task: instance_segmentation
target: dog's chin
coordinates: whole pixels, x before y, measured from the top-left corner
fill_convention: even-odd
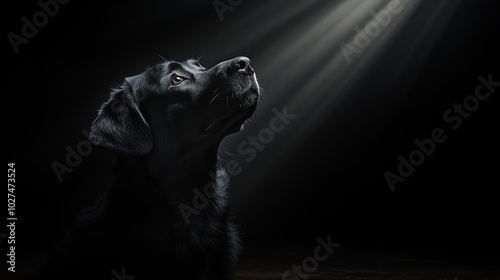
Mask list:
[[[206,126],[203,131],[204,138],[207,140],[221,140],[226,136],[240,131],[244,123],[252,116],[255,111],[257,107],[258,95],[256,95],[255,98],[247,99],[238,104],[235,108],[229,115],[213,121]]]

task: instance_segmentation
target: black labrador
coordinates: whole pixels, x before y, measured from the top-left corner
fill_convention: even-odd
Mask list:
[[[46,267],[42,279],[155,279],[230,279],[240,246],[237,230],[230,220],[227,204],[227,175],[218,163],[218,147],[224,137],[240,130],[244,122],[255,112],[260,94],[260,88],[250,61],[247,57],[238,57],[221,63],[209,69],[204,68],[196,59],[182,62],[168,61],[151,68],[139,75],[127,78],[119,88],[112,91],[110,99],[103,104],[91,128],[90,139],[93,144],[115,153],[118,157],[114,182],[97,205],[84,213],[65,241],[58,256]]]

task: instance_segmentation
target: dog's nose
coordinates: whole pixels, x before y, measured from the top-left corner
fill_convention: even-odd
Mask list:
[[[251,62],[249,58],[245,57],[237,57],[232,60],[230,64],[230,68],[242,73],[245,73],[249,75],[253,75],[255,72],[251,65]]]

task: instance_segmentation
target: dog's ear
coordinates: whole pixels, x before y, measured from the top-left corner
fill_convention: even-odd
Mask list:
[[[134,156],[142,156],[147,154],[151,151],[153,144],[151,129],[140,110],[140,102],[143,98],[140,88],[141,77],[135,76],[136,77],[127,78],[120,88],[113,91],[109,100],[102,105],[97,117],[91,126],[90,141],[97,146],[103,147],[117,153]]]

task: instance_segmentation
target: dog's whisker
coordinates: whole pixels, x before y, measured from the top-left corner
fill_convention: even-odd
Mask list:
[[[219,93],[215,95],[212,99],[209,104],[211,105],[216,99],[220,94],[221,93]],[[217,90],[213,93],[217,92],[218,88]]]
[[[157,55],[165,61],[167,61],[167,59],[165,59],[162,55],[158,54]]]
[[[234,159],[239,159],[236,154],[225,151],[224,150],[225,154]]]

